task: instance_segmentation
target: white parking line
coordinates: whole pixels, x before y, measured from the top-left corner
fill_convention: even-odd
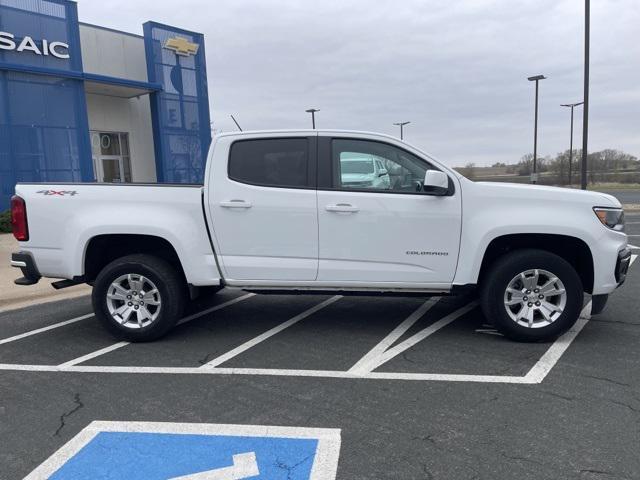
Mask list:
[[[632,249],[640,250],[640,247],[634,245],[628,244],[628,247]]]
[[[82,356],[63,363],[58,366],[61,368],[67,368],[84,362],[123,347],[130,344],[130,342],[122,341]],[[256,295],[252,293],[250,293],[231,300],[181,319],[177,324],[182,324],[204,315],[224,308]]]
[[[9,343],[38,334],[62,327],[68,325],[93,317],[95,313],[91,313],[68,320],[64,321],[44,327],[32,330],[27,332],[3,339],[0,339],[0,345]],[[248,293],[248,294],[238,297],[223,303],[181,319],[177,324],[181,324],[207,314],[221,309],[247,299],[256,295],[252,293]]]
[[[0,340],[0,345],[6,344],[12,342],[34,335],[48,331],[71,324],[77,322],[93,317],[95,315],[92,313],[85,315],[44,327],[33,330],[17,335]]]
[[[371,372],[382,365],[426,338],[452,322],[461,316],[470,311],[478,305],[478,301],[474,301],[461,308],[453,312],[427,327],[412,336],[394,347],[382,353],[361,366],[359,371],[364,372]]]
[[[122,342],[65,363],[60,365],[0,364],[0,371],[96,373],[155,374],[239,375],[332,378],[372,380],[442,381],[461,382],[519,384],[540,384],[554,367],[589,320],[591,308],[591,301],[586,305],[574,327],[554,342],[525,376],[423,373],[381,372],[366,371],[366,367],[374,369],[421,341],[477,306],[477,302],[472,302],[448,315],[394,347],[370,358],[370,362],[357,371],[244,368],[228,368],[211,366],[207,368],[197,367],[158,367],[77,365],[79,363],[124,346],[128,342]],[[293,320],[299,321],[301,316],[306,317],[341,297],[335,296],[284,323],[210,362],[219,364],[248,349],[293,324]],[[226,304],[222,304],[207,310],[220,309]],[[241,299],[234,299],[225,305],[236,303]],[[424,303],[419,310],[426,308]],[[193,316],[201,316],[202,312]]]
[[[637,254],[633,254],[631,257],[629,265],[629,268],[634,263],[638,256]]]
[[[535,365],[530,370],[525,377],[533,383],[540,383],[548,374],[571,344],[576,337],[588,322],[590,318],[592,302],[590,300],[582,311],[578,320],[574,326],[557,340],[550,347]]]
[[[358,361],[348,372],[355,373],[359,372],[362,373],[370,371],[369,365],[379,359],[382,354],[408,330],[437,303],[440,297],[432,297],[426,301],[382,340]]]
[[[130,344],[130,342],[122,341],[101,349],[85,355],[63,363],[59,365],[60,368],[64,368],[79,364],[102,355],[108,353],[125,346]]]
[[[231,305],[238,303],[242,301],[250,298],[257,295],[253,293],[249,293],[233,299],[223,303],[207,309],[196,313],[186,317],[179,320],[177,324],[179,325],[195,319],[212,312],[217,311]]]
[[[218,366],[236,356],[253,347],[267,339],[322,309],[343,297],[336,295],[305,311],[286,321],[224,354],[217,357],[198,368],[213,368]]]
[[[497,383],[541,383],[525,376],[513,376],[491,375],[417,373],[373,372],[361,374],[344,371],[319,370],[278,369],[242,368],[208,368],[204,369],[200,367],[146,367],[124,366],[74,366],[63,368],[53,365],[0,364],[1,371],[57,372],[90,373],[157,374],[188,374],[221,375],[277,376],[358,379],[369,380],[381,379],[390,380],[443,381],[462,382]]]

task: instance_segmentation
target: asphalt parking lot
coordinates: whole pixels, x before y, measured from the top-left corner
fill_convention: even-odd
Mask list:
[[[640,479],[640,322],[639,311],[640,263],[632,265],[626,284],[612,296],[604,313],[590,319],[588,302],[575,328],[553,343],[523,344],[508,341],[487,325],[472,297],[408,298],[254,295],[226,289],[212,298],[195,301],[183,323],[162,340],[144,345],[116,341],[96,323],[87,297],[0,313],[0,479],[23,478],[93,422],[158,422],[250,425],[339,430],[338,479],[548,479]],[[640,214],[627,216],[630,244],[640,244]],[[304,463],[294,464],[278,463],[272,468],[282,470],[282,478],[296,478]]]
[[[636,189],[620,189],[616,190],[605,190],[604,192],[612,195],[616,197],[621,203],[626,204],[640,204],[640,190]]]

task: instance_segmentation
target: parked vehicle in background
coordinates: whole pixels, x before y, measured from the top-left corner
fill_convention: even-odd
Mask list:
[[[355,156],[350,152],[341,152],[340,161],[341,182],[343,186],[351,188],[367,188],[390,189],[390,179],[388,171],[383,165],[381,160],[373,156]]]
[[[467,291],[477,287],[485,317],[509,338],[528,341],[552,338],[569,329],[579,317],[585,293],[592,295],[594,314],[603,309],[608,295],[624,282],[630,259],[621,204],[611,195],[550,187],[472,182],[432,157],[392,137],[363,132],[291,130],[217,135],[209,153],[204,185],[18,184],[12,202],[12,224],[21,250],[13,255],[11,264],[22,269],[21,285],[37,282],[41,276],[59,278],[58,288],[82,282],[93,284],[93,304],[97,317],[117,336],[138,342],[158,338],[176,324],[188,299],[201,287],[226,287],[258,292],[409,294],[440,295]]]

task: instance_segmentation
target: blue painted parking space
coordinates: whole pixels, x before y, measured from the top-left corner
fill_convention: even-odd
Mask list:
[[[27,479],[76,480],[91,478],[114,480],[199,480],[274,479],[299,480],[335,478],[340,442],[340,431],[333,429],[311,429],[291,427],[133,422],[93,422],[27,477]]]

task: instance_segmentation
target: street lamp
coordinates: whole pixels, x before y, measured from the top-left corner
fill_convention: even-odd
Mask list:
[[[535,81],[535,111],[534,134],[534,150],[533,167],[533,171],[531,179],[531,182],[535,184],[537,181],[537,140],[538,118],[538,99],[539,81],[547,78],[543,75],[538,75],[536,76],[528,77],[528,81]]]
[[[576,102],[578,103],[566,104],[561,104],[562,107],[571,107],[571,123],[570,142],[569,165],[569,186],[572,182],[572,161],[573,147],[574,113],[574,109],[575,107],[583,104],[585,102]]]
[[[320,111],[319,109],[311,108],[304,111],[311,114],[312,118],[312,128],[315,129],[315,113]]]
[[[581,173],[581,189],[586,190],[587,186],[587,171],[588,127],[589,97],[589,58],[590,36],[590,0],[585,0],[585,40],[584,53],[585,57],[584,62],[584,92],[583,97],[584,101],[583,112],[583,127],[582,150]]]
[[[412,122],[408,121],[404,121],[406,122],[401,122],[393,123],[393,125],[401,127],[400,128],[400,138],[402,141],[403,137],[403,127],[408,124]]]

